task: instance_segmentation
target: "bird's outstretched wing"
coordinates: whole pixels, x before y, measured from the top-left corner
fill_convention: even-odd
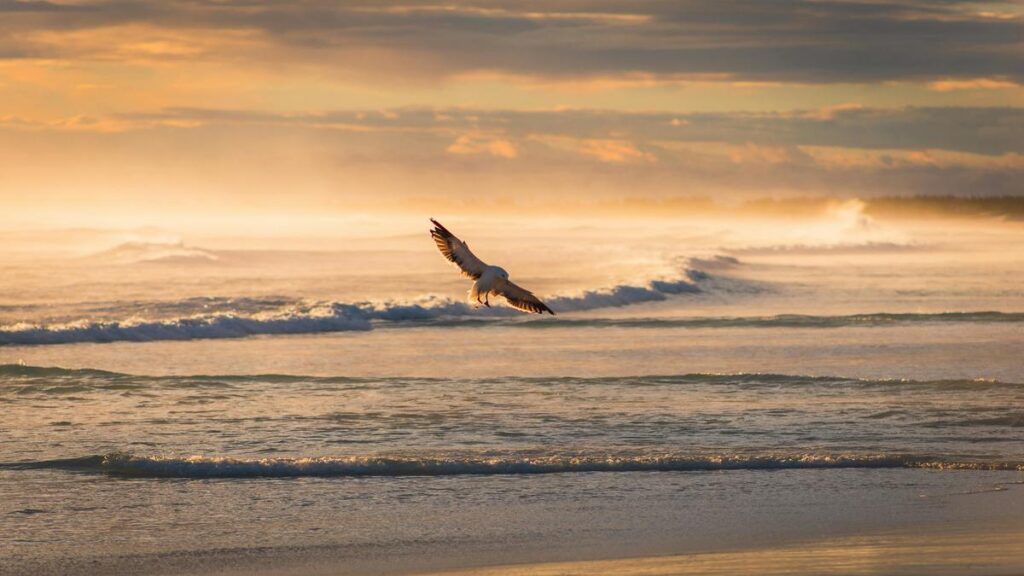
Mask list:
[[[552,310],[531,292],[521,287],[510,281],[506,281],[499,284],[494,291],[505,298],[510,306],[522,311],[542,314],[546,312],[552,315],[556,315]]]
[[[431,222],[436,226],[431,231],[431,235],[440,251],[445,258],[459,267],[464,275],[475,280],[479,278],[488,266],[473,254],[466,243],[462,241],[437,221],[431,218]]]

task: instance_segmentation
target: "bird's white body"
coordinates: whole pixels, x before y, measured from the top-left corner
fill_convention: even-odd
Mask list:
[[[508,273],[502,268],[495,266],[488,266],[479,278],[474,282],[469,291],[469,298],[471,302],[482,303],[489,306],[488,297],[492,294],[500,294],[506,286],[509,278]]]

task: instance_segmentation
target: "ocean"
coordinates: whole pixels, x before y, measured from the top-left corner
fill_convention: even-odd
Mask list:
[[[504,266],[515,280],[543,297],[558,316],[533,317],[502,307],[475,309],[462,300],[467,283],[436,254],[423,219],[314,242],[243,241],[211,234],[153,241],[151,232],[77,231],[75,246],[33,250],[27,231],[4,249],[0,291],[0,565],[5,573],[238,573],[324,566],[341,573],[400,573],[520,562],[567,561],[747,548],[910,530],[1024,530],[1024,233],[1018,223],[1000,221],[875,221],[853,204],[814,220],[531,221],[444,222],[484,259]]]

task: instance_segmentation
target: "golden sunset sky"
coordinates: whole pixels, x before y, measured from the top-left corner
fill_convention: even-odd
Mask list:
[[[0,1],[0,217],[7,222],[56,215],[65,220],[217,212],[322,214],[428,204],[521,203],[619,198],[792,196],[811,195],[858,196],[929,194],[1003,195],[1024,192],[1024,3],[959,0],[845,1],[826,0],[405,2],[244,0]]]

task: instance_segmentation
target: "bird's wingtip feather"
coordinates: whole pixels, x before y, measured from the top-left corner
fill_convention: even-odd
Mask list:
[[[451,234],[451,232],[434,218],[430,218],[430,220],[436,228],[436,230],[446,234]]]

